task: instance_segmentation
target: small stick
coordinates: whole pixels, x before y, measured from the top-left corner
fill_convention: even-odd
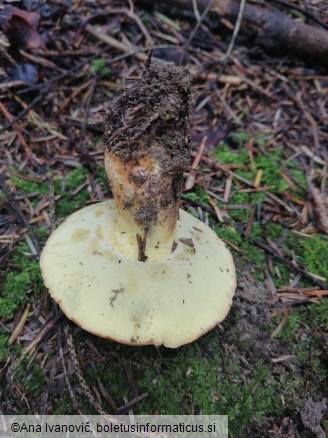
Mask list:
[[[72,336],[68,323],[64,323],[64,330],[69,351],[79,382],[83,391],[85,395],[100,415],[107,415],[100,404],[95,397],[90,389],[88,384],[85,379],[79,363]]]
[[[59,354],[61,361],[65,379],[68,390],[69,393],[73,404],[74,409],[79,412],[80,415],[82,415],[79,404],[76,398],[72,388],[68,374],[66,363],[63,351],[62,344],[62,332],[60,326],[58,326],[58,334],[57,341],[59,349]]]
[[[24,326],[28,316],[30,309],[30,305],[29,302],[26,306],[26,307],[21,318],[13,332],[10,337],[8,341],[9,346],[10,345],[14,343],[20,334]]]
[[[140,61],[145,62],[147,61],[147,55],[143,53],[135,53],[131,52],[130,48],[124,44],[112,37],[99,31],[93,26],[89,24],[85,27],[85,28],[87,32],[102,41],[106,44],[126,54],[133,56]]]
[[[289,8],[299,12],[305,16],[303,17],[305,17],[311,20],[325,29],[328,30],[328,24],[326,24],[320,20],[315,16],[308,11],[303,9],[296,5],[294,5],[294,4],[284,0],[273,0],[273,2],[283,5]]]
[[[113,8],[108,11],[108,13],[115,14],[120,14],[120,13],[124,14],[134,21],[138,26],[146,39],[147,39],[150,46],[154,46],[154,42],[147,29],[140,19],[133,11],[134,10],[129,10],[125,8]]]
[[[198,18],[197,15],[198,10],[197,8],[193,9],[195,10],[195,14],[197,21],[196,25],[192,31],[186,43],[184,44],[183,49],[185,49],[186,50],[194,37],[200,26],[202,22],[203,22],[211,7],[213,2],[213,0],[209,0],[208,4],[205,9],[201,17]]]
[[[279,323],[272,333],[271,336],[271,338],[275,338],[279,332],[280,332],[287,320],[288,316],[288,307],[285,307],[282,318],[281,319]]]
[[[116,414],[117,415],[121,415],[127,412],[128,411],[135,405],[141,401],[148,397],[148,393],[144,393],[130,401],[126,403],[122,406],[117,409]]]
[[[320,287],[320,288],[324,290],[328,289],[328,285],[319,280],[309,273],[303,269],[295,265],[290,261],[281,256],[274,250],[270,247],[264,244],[256,239],[251,238],[250,241],[263,250],[268,253],[277,260],[286,265],[296,272],[300,273],[301,275]]]
[[[55,200],[56,202],[55,195],[55,189],[54,184],[52,178],[48,178],[49,198],[48,196],[49,202],[49,215],[51,226],[51,231],[53,232],[56,226],[56,209]]]
[[[235,42],[239,32],[244,11],[246,3],[246,0],[240,0],[239,10],[232,37],[230,42],[226,53],[222,62],[222,66],[221,68],[223,71],[223,69],[227,62],[232,52]],[[221,70],[218,76],[220,76],[222,72]]]
[[[184,190],[187,191],[191,189],[194,185],[195,181],[195,173],[196,171],[203,154],[205,147],[207,139],[207,136],[204,136],[200,144],[199,149],[191,167],[189,176],[188,176],[186,181]]]
[[[255,204],[252,208],[247,224],[244,234],[247,238],[248,237],[251,231],[252,226],[254,219],[256,207]]]
[[[43,341],[43,340],[56,325],[62,316],[62,313],[58,311],[55,311],[55,313],[49,317],[48,321],[45,323],[41,330],[29,345],[26,346],[23,351],[23,355],[29,354],[33,352],[37,345]]]

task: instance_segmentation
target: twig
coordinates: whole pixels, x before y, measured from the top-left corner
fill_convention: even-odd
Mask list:
[[[296,11],[301,13],[302,14],[307,18],[311,20],[315,23],[319,25],[325,29],[328,30],[328,25],[324,23],[315,16],[309,12],[305,10],[294,4],[288,2],[284,0],[271,0],[274,2],[285,6]]]
[[[54,116],[58,116],[56,115],[63,113],[64,109],[71,103],[71,101],[75,99],[77,95],[81,92],[86,88],[89,88],[93,81],[92,79],[84,83],[79,87],[76,88],[64,101],[58,109],[54,114]]]
[[[92,362],[91,365],[95,376],[97,380],[98,386],[102,394],[109,404],[115,413],[118,408],[115,402],[102,383],[97,373],[96,367],[94,362]]]
[[[130,401],[126,403],[122,406],[117,409],[116,414],[117,415],[121,415],[126,413],[127,412],[135,405],[146,398],[147,398],[148,394],[149,393],[144,393]]]
[[[28,316],[30,309],[30,305],[29,302],[26,306],[26,307],[21,318],[11,335],[8,341],[9,346],[10,345],[14,343],[20,334],[23,328],[28,317]]]
[[[197,4],[197,0],[192,0],[192,2],[194,13],[197,21],[198,23],[201,19],[199,11]]]
[[[190,173],[185,183],[185,187],[184,190],[187,191],[191,189],[194,185],[195,181],[196,171],[205,149],[206,142],[208,137],[204,136],[199,146],[199,149],[190,169]]]
[[[91,86],[87,100],[84,115],[83,120],[81,126],[81,137],[83,137],[85,135],[86,127],[88,120],[90,109],[91,104],[95,89],[97,85],[97,81],[98,79],[96,75],[92,80],[91,85],[90,83]]]
[[[212,5],[213,1],[214,0],[209,0],[209,1],[202,15],[198,19],[196,14],[195,13],[197,21],[196,25],[192,31],[188,39],[185,44],[184,43],[183,49],[187,49],[198,30],[200,26],[206,17]]]
[[[147,39],[150,46],[154,46],[154,42],[147,29],[140,19],[133,11],[134,10],[129,10],[125,8],[115,8],[111,9],[105,11],[108,13],[117,14],[124,14],[134,21],[138,26],[145,37]]]
[[[42,91],[40,95],[33,99],[20,114],[13,118],[12,119],[9,123],[3,126],[0,130],[0,134],[15,124],[23,118],[41,99],[42,101],[43,96],[48,92],[48,88],[46,88],[46,89]]]
[[[290,268],[296,272],[301,274],[301,275],[320,287],[320,288],[325,290],[328,289],[328,285],[319,280],[309,273],[303,269],[293,264],[292,262],[285,258],[281,256],[272,248],[264,244],[258,240],[253,238],[249,238],[249,241],[253,243],[261,249],[269,254],[277,260],[282,263],[286,265]]]
[[[107,415],[100,404],[96,399],[88,385],[85,379],[81,368],[79,363],[72,336],[68,323],[64,323],[64,330],[70,355],[80,384],[83,391],[85,395],[88,399],[91,404],[93,405],[100,415]]]
[[[29,354],[34,351],[34,350],[38,344],[42,342],[44,339],[55,326],[62,316],[63,314],[58,310],[57,306],[55,306],[52,312],[47,321],[32,342],[25,347],[23,351],[23,355]]]
[[[48,179],[49,197],[48,195],[49,203],[49,216],[51,227],[51,231],[54,231],[56,222],[56,214],[55,195],[55,189],[54,184],[52,178],[49,177]]]
[[[71,398],[73,405],[74,409],[81,415],[82,415],[79,404],[74,394],[70,381],[68,374],[67,368],[63,351],[62,344],[62,333],[60,325],[58,327],[58,334],[57,338],[59,353],[61,361],[67,388]]]
[[[221,70],[224,70],[223,69],[227,62],[231,54],[237,37],[239,32],[243,15],[246,3],[246,0],[240,0],[239,10],[232,37],[227,50],[225,54],[224,58],[222,62]],[[222,71],[220,71],[218,76],[220,76],[222,72]]]
[[[99,31],[93,26],[89,24],[87,24],[85,28],[86,31],[98,39],[111,47],[116,49],[128,55],[134,56],[137,60],[144,62],[146,62],[148,57],[145,53],[133,52],[132,53],[130,49],[128,46],[112,37],[103,33]]]
[[[271,336],[271,338],[275,338],[281,330],[286,322],[288,317],[288,311],[289,313],[288,307],[285,307],[282,318],[281,319],[279,323],[272,333]]]

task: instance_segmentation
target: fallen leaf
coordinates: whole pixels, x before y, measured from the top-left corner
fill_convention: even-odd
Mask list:
[[[14,7],[8,6],[1,11],[0,16],[0,25],[2,29],[8,37],[10,43],[20,49],[28,49],[45,48],[45,43],[39,34],[36,30],[40,20],[40,15],[35,12],[28,12]]]
[[[38,73],[36,69],[33,65],[29,64],[20,64],[16,67],[8,70],[8,76],[10,80],[17,80],[22,81],[30,85],[33,85],[37,83],[39,77]]]

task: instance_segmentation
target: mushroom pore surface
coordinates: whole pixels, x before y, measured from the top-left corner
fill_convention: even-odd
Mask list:
[[[226,315],[230,307],[236,284],[234,267],[231,255],[223,243],[210,228],[186,212],[180,210],[180,218],[177,224],[174,243],[170,256],[158,261],[140,262],[118,250],[116,244],[116,232],[117,210],[113,201],[108,201],[86,207],[70,216],[50,237],[41,257],[41,266],[46,285],[54,299],[69,318],[91,333],[127,344],[136,345],[153,344],[174,347],[188,343],[205,333],[221,321]]]

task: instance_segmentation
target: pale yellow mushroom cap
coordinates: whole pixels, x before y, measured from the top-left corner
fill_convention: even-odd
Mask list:
[[[191,342],[208,331],[225,318],[231,305],[236,285],[235,269],[231,255],[224,244],[210,228],[186,212],[180,210],[171,253],[160,260],[141,262],[117,249],[117,212],[114,201],[106,201],[83,208],[66,219],[50,237],[41,255],[41,266],[43,277],[52,297],[60,306],[66,316],[84,329],[96,335],[130,345],[161,344],[173,348]]]

